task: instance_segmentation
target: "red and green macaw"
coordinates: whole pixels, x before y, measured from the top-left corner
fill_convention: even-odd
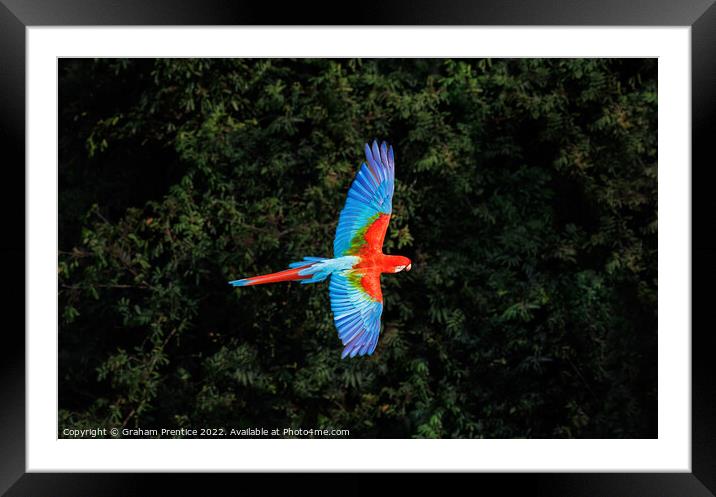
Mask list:
[[[242,279],[229,282],[233,286],[247,286],[285,281],[299,281],[304,284],[323,281],[330,277],[329,291],[334,322],[343,345],[342,358],[369,355],[375,350],[380,332],[380,320],[383,308],[383,299],[380,283],[381,273],[394,273],[411,269],[411,261],[406,257],[383,254],[382,247],[392,210],[392,198],[394,190],[394,150],[384,142],[379,146],[375,140],[372,146],[365,145],[366,161],[362,165],[348,192],[346,204],[340,214],[334,242],[334,258],[305,257],[303,261],[291,263],[287,270],[265,275]]]

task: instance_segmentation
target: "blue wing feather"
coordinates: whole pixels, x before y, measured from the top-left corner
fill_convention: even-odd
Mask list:
[[[375,300],[364,291],[354,286],[349,280],[350,271],[332,273],[329,287],[331,306],[338,334],[344,346],[342,357],[361,355],[372,354],[375,350],[380,332],[380,320],[383,308],[382,303]]]
[[[346,203],[340,214],[334,242],[334,257],[348,255],[351,248],[351,243],[356,234],[369,223],[371,219],[380,214],[390,214],[392,210],[392,198],[394,190],[394,158],[393,149],[383,142],[379,148],[377,141],[373,141],[372,149],[367,143],[365,149],[366,161],[361,166],[348,192]]]

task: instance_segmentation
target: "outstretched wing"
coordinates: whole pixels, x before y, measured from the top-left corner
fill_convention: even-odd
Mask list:
[[[334,257],[349,255],[358,255],[363,249],[381,250],[392,210],[392,198],[394,190],[394,158],[393,149],[384,142],[379,147],[375,140],[372,147],[365,145],[366,162],[363,163],[349,190],[346,203],[340,214],[334,242]]]
[[[380,286],[380,273],[376,271],[364,271],[353,269],[332,274],[329,287],[332,311],[335,324],[344,347],[341,358],[373,354],[377,344],[381,325],[380,320],[383,308],[383,301]]]

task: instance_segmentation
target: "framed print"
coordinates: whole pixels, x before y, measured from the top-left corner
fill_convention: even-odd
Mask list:
[[[713,274],[713,209],[706,155],[713,130],[716,6],[694,1],[678,7],[648,1],[637,5],[448,3],[444,8],[395,2],[367,7],[354,19],[292,7],[275,13],[270,6],[156,2],[149,8],[107,3],[6,1],[0,6],[2,135],[7,167],[5,252],[9,270],[3,301],[19,321],[8,327],[3,376],[2,485],[8,495],[128,494],[150,484],[192,495],[214,480],[272,484],[271,473],[287,473],[307,485],[380,485],[389,473],[401,473],[405,485],[441,488],[454,478],[547,495],[714,495],[716,458],[710,332],[692,318],[704,315]]]

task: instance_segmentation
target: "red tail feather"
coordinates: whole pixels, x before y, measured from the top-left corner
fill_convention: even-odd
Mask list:
[[[248,286],[287,281],[295,281],[312,278],[310,275],[304,276],[297,274],[311,265],[307,265],[300,267],[286,270],[274,273],[247,278],[230,282],[234,286]]]

